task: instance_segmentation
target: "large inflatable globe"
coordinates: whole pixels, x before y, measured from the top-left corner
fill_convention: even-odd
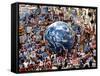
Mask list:
[[[60,51],[61,47],[63,50],[63,48],[67,49],[71,49],[73,45],[74,41],[74,33],[70,26],[66,23],[61,21],[58,21],[53,23],[47,27],[45,32],[44,39],[48,41],[48,45],[51,50],[54,51]]]

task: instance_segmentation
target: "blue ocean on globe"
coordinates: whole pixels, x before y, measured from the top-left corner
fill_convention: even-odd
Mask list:
[[[47,27],[44,35],[44,39],[48,41],[48,45],[51,50],[55,51],[59,51],[61,48],[70,49],[73,47],[74,41],[74,33],[71,27],[70,28],[70,24],[69,26],[66,22],[60,21],[58,21],[53,23]]]

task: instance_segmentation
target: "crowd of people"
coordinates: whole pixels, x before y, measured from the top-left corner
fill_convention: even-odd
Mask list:
[[[67,7],[53,6],[35,5],[28,5],[20,4],[19,7],[19,71],[21,72],[34,71],[53,70],[69,69],[86,68],[91,68],[96,67],[96,50],[97,52],[96,43],[96,9],[90,8],[85,8]],[[72,48],[69,52],[68,49],[63,48],[63,52],[59,53],[56,53],[49,49],[48,42],[47,40],[44,40],[44,35],[45,31],[48,26],[57,21],[62,21],[68,23],[69,26],[73,28],[75,35],[75,42]]]

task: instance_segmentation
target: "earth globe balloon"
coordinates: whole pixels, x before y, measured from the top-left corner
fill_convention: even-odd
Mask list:
[[[69,26],[66,22],[60,21],[58,21],[53,23],[47,27],[44,35],[44,40],[47,40],[48,41],[48,45],[49,47],[52,51],[56,51],[56,52],[60,50],[62,48],[67,49],[71,49],[73,47],[74,41],[74,33],[70,25]]]

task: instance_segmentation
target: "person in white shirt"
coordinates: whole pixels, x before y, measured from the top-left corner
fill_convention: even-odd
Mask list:
[[[28,61],[25,60],[23,64],[25,68],[28,68],[28,63],[29,65]]]

